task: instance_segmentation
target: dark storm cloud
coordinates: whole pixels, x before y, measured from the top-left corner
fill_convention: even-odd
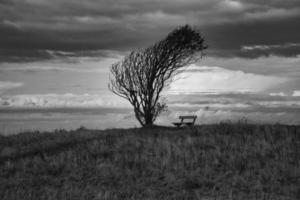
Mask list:
[[[95,1],[91,0],[82,1],[78,0],[69,1],[65,0],[55,0],[51,1],[41,0],[0,0],[0,61],[29,61],[37,59],[53,59],[53,53],[49,55],[49,50],[58,56],[67,56],[58,52],[69,52],[73,55],[80,56],[83,51],[85,55],[96,56],[95,52],[106,50],[127,51],[135,48],[144,47],[162,38],[173,28],[186,23],[200,26],[210,48],[208,54],[212,56],[227,57],[248,57],[252,58],[271,55],[287,56],[294,56],[300,54],[299,46],[286,46],[286,44],[300,44],[300,28],[296,26],[300,19],[300,4],[298,0],[279,1],[275,0],[262,1],[258,0],[247,1],[243,0],[236,1],[230,0],[172,0],[118,0],[114,1],[108,0]],[[260,46],[272,46],[277,48],[249,48],[245,50],[244,46]]]
[[[227,23],[216,25],[210,25],[204,26],[203,31],[206,38],[211,47],[210,52],[217,56],[232,57],[237,56],[253,58],[261,56],[277,55],[286,57],[300,55],[300,29],[296,25],[300,19],[299,15],[294,17],[284,18],[277,19],[279,18],[261,20],[236,22]],[[270,48],[252,48],[245,49],[244,46],[264,46],[269,46]],[[294,45],[286,45],[288,44],[296,44]]]

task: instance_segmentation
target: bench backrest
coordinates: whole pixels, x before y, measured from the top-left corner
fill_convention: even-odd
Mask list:
[[[195,123],[195,121],[197,117],[196,115],[191,115],[187,116],[179,116],[179,120],[180,118],[182,123],[185,119],[191,119],[194,121],[191,123]]]

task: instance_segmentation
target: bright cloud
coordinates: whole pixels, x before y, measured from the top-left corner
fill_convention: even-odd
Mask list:
[[[255,45],[247,46],[243,46],[240,48],[244,51],[259,50],[267,50],[279,48],[283,48],[298,47],[300,46],[300,43],[284,43],[286,44],[276,45]]]
[[[220,4],[221,8],[225,9],[234,10],[241,10],[243,8],[243,4],[241,2],[232,0],[223,0],[225,1],[221,1]]]
[[[294,91],[292,96],[298,97],[299,95],[300,97],[300,90],[295,90],[297,91]]]
[[[273,76],[268,76],[251,73],[246,73],[242,71],[235,71],[226,69],[219,67],[213,67],[199,66],[193,65],[180,75],[182,78],[172,83],[168,92],[173,93],[171,92],[198,93],[235,93],[239,92],[243,93],[251,92],[260,92],[286,81],[286,79]]]
[[[288,96],[283,92],[276,92],[278,93],[275,92],[273,93],[268,94],[271,96]]]
[[[300,105],[300,100],[286,100],[284,101],[271,101],[259,102],[255,102],[256,105],[259,105],[264,107],[268,107],[275,108],[282,107],[293,108],[298,107],[299,109]]]

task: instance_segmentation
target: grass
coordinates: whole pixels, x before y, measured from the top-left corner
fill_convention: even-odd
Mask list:
[[[300,126],[274,125],[261,125],[221,123],[222,124],[198,126],[192,129],[179,129],[164,127],[149,129],[88,130],[83,128],[73,131],[57,130],[51,133],[32,132],[0,137],[0,200],[52,200],[115,199],[200,199],[204,200],[219,199],[244,199],[281,200],[300,199]]]

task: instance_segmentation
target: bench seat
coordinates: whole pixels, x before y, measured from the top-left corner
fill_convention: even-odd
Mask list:
[[[182,120],[179,122],[173,122],[173,126],[174,125],[178,128],[182,126],[183,125],[185,125],[190,127],[194,126],[194,124],[196,120],[197,116],[191,115],[193,116],[179,116],[179,120],[180,119]],[[184,121],[186,120],[193,120],[191,121]]]

